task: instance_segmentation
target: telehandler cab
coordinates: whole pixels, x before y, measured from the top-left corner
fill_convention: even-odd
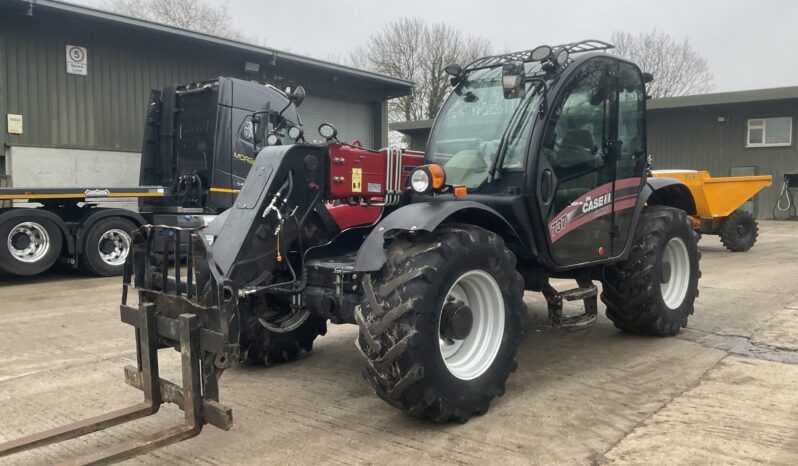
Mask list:
[[[402,410],[437,421],[462,421],[486,412],[492,399],[504,393],[506,379],[514,370],[526,312],[524,290],[543,292],[554,325],[585,326],[597,319],[597,280],[609,319],[623,331],[660,336],[676,335],[692,313],[700,272],[696,236],[686,215],[696,213],[690,191],[676,179],[650,178],[645,141],[646,76],[633,63],[602,52],[613,46],[596,40],[481,58],[465,66],[447,65],[453,89],[436,119],[425,154],[390,149],[373,151],[339,142],[331,124],[318,128],[327,145],[281,144],[275,137],[260,151],[233,206],[206,227],[182,236],[176,227],[144,226],[135,235],[125,274],[121,310],[122,320],[136,328],[138,367],[126,367],[126,382],[144,391],[144,404],[0,446],[0,455],[77,436],[152,413],[165,401],[177,403],[186,413],[185,424],[86,458],[82,462],[117,460],[197,434],[206,422],[227,430],[233,421],[231,411],[218,403],[218,380],[222,371],[241,361],[278,362],[312,348],[313,340],[326,332],[326,322],[357,324],[365,377],[380,397]],[[173,347],[182,353],[183,387],[158,378],[157,348]],[[560,293],[549,284],[549,278],[574,278],[578,287]],[[563,301],[583,300],[584,315],[563,316]],[[131,290],[138,291],[138,307],[127,305]]]

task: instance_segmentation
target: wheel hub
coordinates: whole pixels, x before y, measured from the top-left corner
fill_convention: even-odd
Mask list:
[[[473,313],[470,307],[461,302],[449,302],[443,306],[441,321],[441,336],[446,339],[451,340],[461,340],[466,338],[471,332],[473,325]]]
[[[26,234],[20,232],[13,236],[12,241],[12,246],[18,250],[23,250],[29,247],[31,243],[31,238]]]
[[[119,229],[112,229],[103,233],[97,245],[99,255],[102,261],[109,265],[116,266],[123,265],[131,248],[131,237],[126,231]]]
[[[6,241],[6,245],[8,250],[14,258],[22,262],[29,263],[33,263],[38,261],[49,252],[50,243],[50,239],[46,229],[41,224],[34,222],[24,222],[17,225],[10,231]]]
[[[661,283],[665,283],[669,282],[671,275],[671,266],[669,262],[663,262],[662,267],[662,272]]]
[[[454,376],[462,380],[473,380],[485,373],[492,365],[500,349],[504,334],[505,316],[504,301],[499,284],[489,273],[481,270],[472,270],[460,276],[449,289],[441,309],[438,329],[440,354],[447,369]]]

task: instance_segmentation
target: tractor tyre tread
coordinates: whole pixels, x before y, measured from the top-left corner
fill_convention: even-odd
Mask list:
[[[517,349],[521,339],[526,310],[523,300],[523,279],[516,269],[516,258],[496,233],[469,225],[450,224],[442,226],[432,233],[422,232],[399,235],[386,251],[387,262],[380,272],[363,276],[364,301],[356,310],[355,318],[359,328],[359,337],[355,343],[365,362],[363,374],[378,396],[392,405],[413,415],[439,422],[465,422],[474,415],[485,414],[493,398],[504,393],[506,380],[517,367]],[[489,256],[483,269],[489,273],[501,284],[505,305],[505,332],[499,354],[487,371],[472,381],[456,380],[446,369],[437,346],[438,303],[443,299],[441,285],[449,263],[468,254]],[[430,338],[435,340],[435,351],[430,350]]]
[[[606,315],[617,328],[630,333],[663,336],[675,336],[687,323],[688,317],[694,313],[694,301],[698,295],[697,284],[701,274],[699,269],[700,253],[697,247],[697,233],[693,230],[685,213],[678,209],[662,206],[649,206],[643,211],[632,243],[630,255],[626,260],[605,268],[601,298],[606,307]],[[679,308],[672,309],[665,305],[661,295],[660,276],[662,251],[669,240],[677,235],[685,241],[690,259],[690,275],[687,293]]]

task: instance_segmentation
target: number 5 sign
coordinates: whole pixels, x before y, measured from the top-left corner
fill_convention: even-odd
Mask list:
[[[87,49],[84,47],[70,45],[66,45],[66,70],[68,74],[83,75],[83,76],[87,75],[88,66]]]

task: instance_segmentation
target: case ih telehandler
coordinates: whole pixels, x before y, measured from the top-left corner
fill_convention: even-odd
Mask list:
[[[311,348],[315,338],[326,332],[326,322],[358,324],[356,347],[364,359],[364,376],[382,399],[407,412],[437,421],[461,421],[486,412],[492,399],[502,394],[509,374],[514,371],[525,318],[524,290],[543,292],[554,325],[585,326],[597,318],[597,281],[601,281],[608,319],[625,332],[665,336],[676,335],[692,313],[700,272],[696,236],[686,216],[696,212],[689,190],[676,179],[648,178],[645,125],[645,82],[651,80],[632,63],[600,52],[612,47],[602,42],[588,41],[479,59],[464,67],[448,65],[453,90],[436,119],[425,155],[397,150],[372,151],[339,142],[331,124],[319,127],[326,145],[286,144],[268,136],[233,206],[204,229],[192,230],[184,246],[178,227],[144,226],[136,233],[124,280],[121,320],[136,327],[138,366],[126,368],[126,382],[145,391],[144,404],[2,445],[0,451],[7,453],[77,436],[152,413],[165,401],[177,403],[185,412],[185,424],[83,459],[88,462],[116,460],[197,434],[206,422],[225,429],[232,425],[231,411],[218,403],[218,380],[222,371],[241,361],[279,362]],[[182,353],[182,387],[158,378],[157,348],[173,347]],[[559,293],[549,284],[549,278],[574,278],[577,288]],[[583,300],[584,315],[564,317],[563,301]],[[129,291],[138,290],[138,307],[127,305]]]

